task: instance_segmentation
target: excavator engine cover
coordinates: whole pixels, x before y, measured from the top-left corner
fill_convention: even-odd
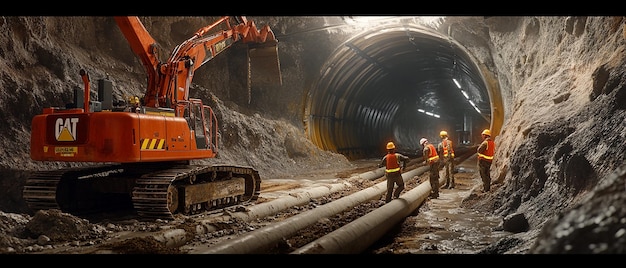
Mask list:
[[[259,86],[282,85],[282,78],[281,76],[277,42],[271,42],[257,44],[249,44],[248,49],[248,60],[250,81],[252,85]]]

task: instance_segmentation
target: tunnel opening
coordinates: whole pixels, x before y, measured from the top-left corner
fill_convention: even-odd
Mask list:
[[[355,35],[336,48],[323,66],[320,75],[306,95],[304,117],[305,129],[310,140],[322,149],[340,153],[352,160],[380,157],[385,151],[384,145],[389,141],[395,142],[398,152],[412,156],[422,151],[419,141],[423,136],[433,142],[439,142],[439,132],[444,129],[458,146],[471,146],[481,141],[480,133],[484,128],[492,128],[493,93],[498,91],[486,83],[481,69],[469,53],[459,44],[448,36],[418,24],[400,22],[371,28]]]

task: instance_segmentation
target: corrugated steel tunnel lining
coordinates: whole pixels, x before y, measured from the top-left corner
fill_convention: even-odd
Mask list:
[[[379,157],[387,141],[395,141],[398,151],[411,155],[420,149],[419,140],[422,136],[438,142],[439,130],[447,130],[458,145],[479,142],[479,129],[490,127],[491,113],[490,92],[477,65],[463,48],[449,37],[417,25],[398,24],[381,26],[356,35],[338,47],[325,64],[318,79],[308,93],[305,105],[305,127],[310,139],[321,148],[343,154],[352,159]],[[454,77],[460,84],[460,88],[453,82]]]

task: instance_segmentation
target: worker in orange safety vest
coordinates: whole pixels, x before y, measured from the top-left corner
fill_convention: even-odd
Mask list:
[[[477,150],[478,158],[478,167],[482,182],[483,182],[483,192],[488,192],[490,189],[491,180],[490,173],[490,167],[492,163],[493,157],[495,153],[495,144],[493,140],[491,140],[491,133],[489,129],[485,129],[481,134],[483,139]]]
[[[453,171],[454,171],[454,165],[453,161],[455,156],[452,142],[453,141],[449,140],[447,131],[441,131],[440,134],[441,141],[438,145],[438,151],[440,158],[442,162],[442,166],[445,170],[446,181],[443,188],[448,189],[455,187],[455,183]]]
[[[424,160],[429,167],[430,171],[429,178],[431,186],[431,191],[430,198],[438,198],[439,194],[439,166],[440,166],[438,153],[434,145],[430,144],[426,138],[421,138],[420,143],[423,147],[422,154]]]
[[[394,199],[398,198],[405,187],[403,179],[401,175],[402,171],[406,168],[407,163],[410,159],[406,156],[395,152],[396,148],[393,142],[388,142],[386,146],[387,154],[383,157],[381,162],[379,163],[378,167],[385,167],[385,173],[387,181],[386,203],[389,203],[392,199],[392,195]],[[398,186],[397,187],[394,192],[394,186]]]

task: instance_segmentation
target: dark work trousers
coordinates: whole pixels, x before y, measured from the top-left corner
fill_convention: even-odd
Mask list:
[[[453,159],[449,158],[444,158],[443,163],[445,172],[446,180],[444,187],[450,188],[454,188],[455,187],[454,174],[453,175],[454,166]]]
[[[437,198],[439,194],[439,187],[440,189],[439,180],[440,176],[439,175],[439,162],[435,162],[429,165],[430,169],[429,173],[429,179],[431,186],[431,197],[433,198]]]
[[[479,171],[483,184],[483,191],[487,193],[490,189],[491,178],[490,177],[490,170],[491,162],[486,161],[482,160],[478,160],[478,165]]]
[[[394,172],[386,173],[387,185],[386,201],[387,203],[391,201],[392,199],[392,195],[393,193],[393,198],[398,198],[405,187],[403,179],[400,171],[396,171],[398,172]],[[397,187],[394,192],[394,186],[397,185]]]

